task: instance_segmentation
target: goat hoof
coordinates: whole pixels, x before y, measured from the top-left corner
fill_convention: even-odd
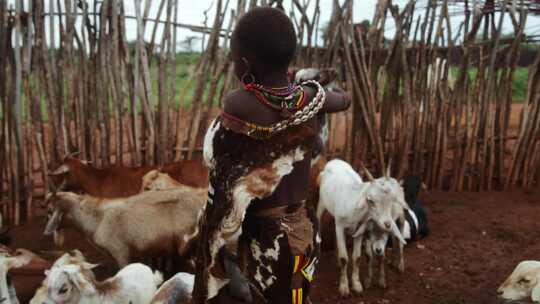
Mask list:
[[[350,297],[350,291],[348,286],[344,285],[340,285],[339,287],[339,291],[341,298],[346,298]]]
[[[405,272],[405,268],[404,263],[400,262],[402,263],[399,263],[398,268],[397,266],[399,273],[403,274]]]
[[[363,293],[363,287],[361,283],[359,281],[355,282],[353,280],[352,288],[355,294],[359,294]]]

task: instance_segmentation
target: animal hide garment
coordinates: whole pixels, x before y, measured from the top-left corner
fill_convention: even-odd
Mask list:
[[[204,157],[209,169],[209,198],[199,224],[200,229],[196,267],[196,276],[193,297],[194,303],[203,303],[216,296],[221,288],[227,284],[223,262],[223,248],[237,245],[238,237],[242,234],[241,227],[248,207],[254,199],[260,199],[270,196],[278,185],[283,177],[293,171],[293,164],[311,155],[316,134],[314,130],[304,124],[288,128],[266,139],[255,139],[243,134],[234,132],[224,126],[224,120],[218,117],[210,126],[204,140]]]

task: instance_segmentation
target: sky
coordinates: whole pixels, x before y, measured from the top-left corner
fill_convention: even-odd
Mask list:
[[[204,12],[208,9],[208,25],[211,25],[215,14],[215,0],[178,0],[178,22],[181,23],[195,25],[203,25],[205,17]],[[354,0],[353,17],[353,22],[360,22],[365,19],[372,20],[375,10],[377,0]],[[321,14],[320,23],[323,27],[328,21],[331,13],[333,0],[320,0]],[[526,27],[526,32],[530,34],[540,34],[540,17],[530,15]],[[128,20],[126,22],[126,31],[128,40],[135,40],[137,32],[137,28],[135,20]],[[186,29],[179,29],[177,35],[177,47],[182,48],[182,43],[188,36],[200,36],[200,34],[192,32]],[[160,0],[141,0],[141,7],[144,8],[146,1],[151,1],[150,18],[156,18]],[[137,0],[124,0],[124,4],[126,15],[131,16],[135,16],[135,4]],[[425,14],[425,6],[429,0],[417,0],[417,8],[415,12],[415,18]],[[385,35],[390,38],[394,35],[394,26],[391,18],[389,15],[387,26],[385,31]],[[458,13],[456,16],[452,17],[452,26],[455,32],[464,18],[463,15]],[[44,0],[46,12],[50,10],[48,6],[52,4],[54,11],[58,10],[56,6],[57,1],[51,0]],[[507,33],[512,31],[512,26],[509,18],[505,18],[505,22],[502,30]],[[145,39],[150,40],[153,24],[149,22],[145,32]],[[402,9],[409,0],[394,0],[393,3],[399,5]],[[237,0],[230,0],[229,11],[235,8]],[[284,5],[287,9],[291,7],[291,0],[284,0]],[[161,27],[158,27],[157,35],[158,41],[161,36]],[[87,0],[91,8],[96,0]],[[8,5],[14,5],[16,0],[8,0]],[[50,21],[46,20],[46,31],[49,31],[48,25]],[[28,4],[28,0],[22,0],[26,8]],[[315,0],[311,0],[311,9],[313,9]],[[56,40],[58,40],[58,31],[55,27]],[[457,6],[455,12],[462,12]],[[78,21],[76,26],[80,28],[80,21]],[[162,16],[163,21],[165,18],[165,11]],[[228,25],[228,19],[223,23]],[[338,1],[343,4],[343,0]],[[302,2],[309,0],[300,0]],[[61,0],[58,2],[65,3]]]

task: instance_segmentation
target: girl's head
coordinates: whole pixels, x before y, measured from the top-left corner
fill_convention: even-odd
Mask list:
[[[280,10],[268,7],[260,7],[247,12],[239,21],[233,32],[231,40],[231,49],[236,75],[240,80],[245,75],[253,75],[256,79],[261,75],[268,73],[286,73],[287,69],[295,54],[296,46],[296,34],[291,20]],[[249,76],[248,81],[252,80]]]

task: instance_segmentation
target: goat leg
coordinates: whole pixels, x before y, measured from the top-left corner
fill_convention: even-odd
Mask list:
[[[379,277],[378,286],[385,289],[387,287],[386,283],[385,262],[385,256],[383,253],[383,255],[378,257],[379,271]]]
[[[404,255],[403,253],[404,245],[403,243],[398,241],[398,250],[397,254],[398,260],[398,269],[400,273],[404,273],[405,270]],[[402,234],[404,233],[405,219],[403,215],[400,220],[400,227],[399,227]]]
[[[392,236],[392,247],[393,263],[400,273],[404,273],[404,266],[403,249],[403,245],[400,241],[397,236]],[[399,222],[399,227],[402,232],[404,229],[404,219],[400,217]]]
[[[350,292],[348,278],[348,254],[345,241],[345,232],[343,227],[336,225],[336,238],[338,253],[338,261],[340,269],[340,273],[339,292],[342,297],[350,297]]]
[[[352,268],[353,266],[352,273],[352,287],[354,292],[360,295],[363,291],[363,287],[360,280],[360,267],[362,251],[363,235],[361,235],[353,239]]]
[[[368,290],[371,286],[373,275],[373,265],[374,259],[373,254],[370,250],[371,248],[370,244],[366,243],[366,254],[368,258],[368,271],[364,286]]]

